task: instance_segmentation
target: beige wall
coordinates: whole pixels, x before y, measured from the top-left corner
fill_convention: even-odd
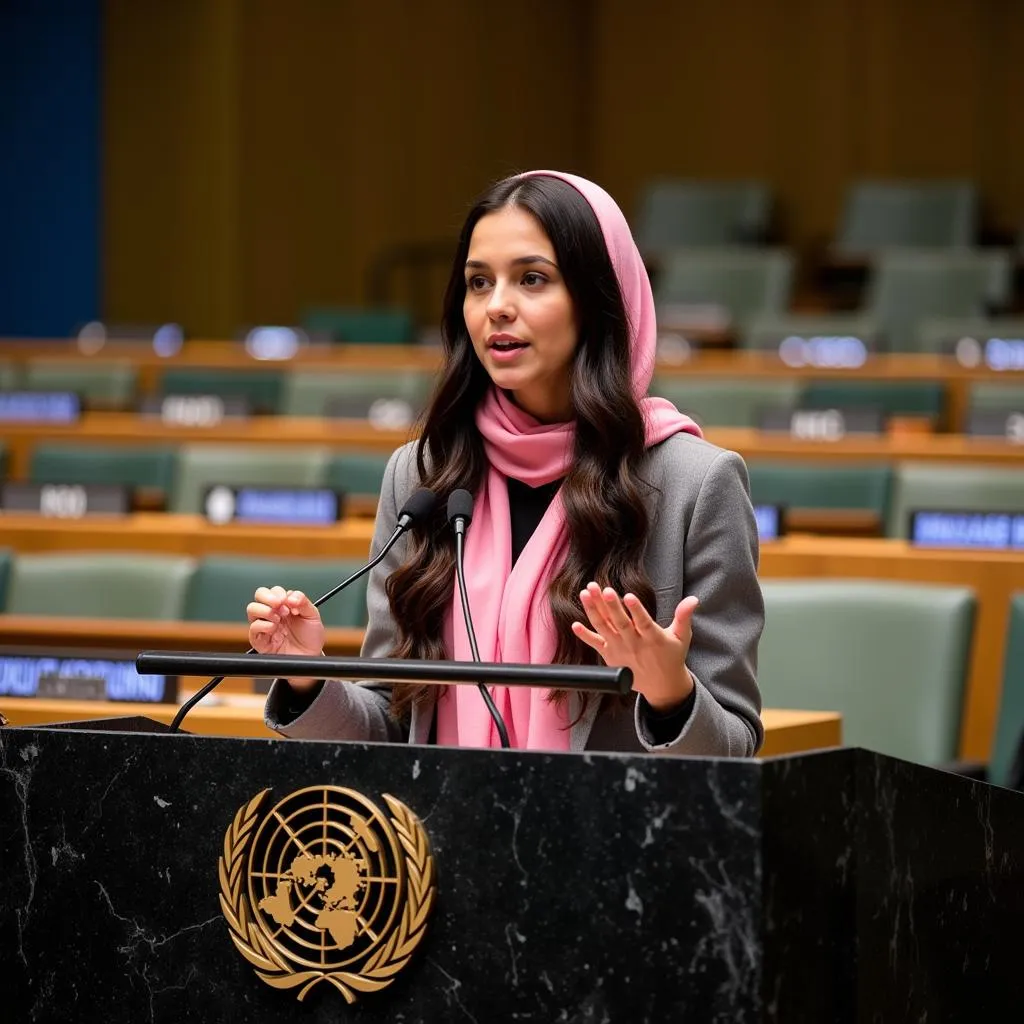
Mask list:
[[[1002,0],[521,0],[511,7],[463,0],[441,2],[320,0],[177,0],[173,5],[107,0],[105,234],[106,312],[109,319],[147,321],[176,315],[194,334],[227,336],[246,321],[294,321],[307,303],[364,301],[367,266],[384,248],[400,241],[452,237],[471,198],[490,180],[517,169],[544,165],[579,171],[602,181],[631,213],[641,182],[655,174],[765,177],[779,193],[785,235],[801,244],[831,231],[847,181],[861,175],[959,175],[979,181],[997,224],[1024,223],[1024,134],[1018,128],[1024,85],[1024,3]]]

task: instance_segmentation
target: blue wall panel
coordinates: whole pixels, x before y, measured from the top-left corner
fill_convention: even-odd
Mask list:
[[[0,0],[0,336],[66,336],[82,322],[100,315],[101,115],[101,0]]]

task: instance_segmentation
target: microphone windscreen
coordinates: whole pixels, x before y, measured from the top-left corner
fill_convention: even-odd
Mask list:
[[[447,507],[448,522],[452,523],[458,518],[463,518],[468,525],[472,521],[473,507],[473,497],[467,490],[459,488],[453,491],[448,500]]]
[[[437,500],[435,492],[427,488],[419,488],[409,497],[400,511],[399,518],[407,516],[414,522],[418,522],[428,517],[433,510]]]

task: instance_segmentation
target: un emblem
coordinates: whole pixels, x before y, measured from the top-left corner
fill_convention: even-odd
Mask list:
[[[263,815],[260,808],[270,790],[265,790],[239,809],[225,835],[223,853],[219,859],[220,903],[234,943],[262,980],[277,989],[297,989],[300,1001],[317,984],[326,980],[352,1004],[359,994],[386,988],[409,960],[423,936],[435,896],[434,864],[424,827],[408,807],[385,793],[386,813],[353,789],[322,785],[292,792]]]

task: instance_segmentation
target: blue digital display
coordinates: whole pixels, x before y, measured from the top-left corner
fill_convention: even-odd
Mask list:
[[[174,699],[173,687],[168,687],[168,678],[162,675],[139,676],[133,662],[78,656],[28,655],[0,654],[0,695],[16,697],[36,697],[41,678],[54,677],[65,679],[104,679],[107,700],[157,703]]]
[[[204,505],[207,518],[213,523],[241,522],[301,526],[324,526],[336,523],[341,515],[341,496],[335,491],[323,488],[289,488],[231,487],[217,485],[207,492]]]
[[[1004,338],[998,337],[981,338],[977,337],[964,337],[955,341],[952,346],[953,352],[958,362],[965,367],[974,368],[983,364],[994,371],[1024,371],[1024,339],[1011,337]]]
[[[338,518],[338,495],[330,490],[265,490],[244,487],[237,492],[236,520],[284,523],[298,525],[323,525],[336,522]]]
[[[81,402],[78,395],[70,392],[0,392],[0,421],[32,423],[72,423],[79,419],[81,411]]]
[[[757,525],[759,540],[771,540],[778,539],[782,532],[782,511],[779,506],[771,505],[754,505],[755,518]]]
[[[806,337],[791,335],[781,340],[778,349],[780,358],[787,366],[798,367],[807,366],[819,368],[856,368],[864,365],[868,356],[868,346],[863,339],[852,335],[836,336],[823,335]]]
[[[998,550],[1024,550],[1024,513],[949,512],[937,511],[917,511],[911,515],[910,540],[915,545]]]

